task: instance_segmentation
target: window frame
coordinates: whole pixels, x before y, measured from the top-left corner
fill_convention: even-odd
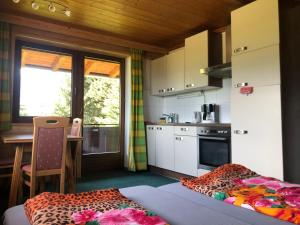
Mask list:
[[[73,113],[74,115],[73,108],[73,97],[74,87],[73,83],[74,75],[73,70],[74,72],[74,56],[74,51],[57,47],[44,45],[41,44],[28,42],[20,40],[16,40],[15,45],[15,58],[14,69],[13,90],[13,94],[12,117],[12,122],[15,123],[32,123],[33,120],[32,120],[34,116],[20,116],[20,89],[21,68],[22,50],[24,47],[30,49],[43,51],[53,53],[57,52],[58,53],[69,55],[72,57],[72,63],[71,84],[72,102],[70,112],[70,118],[72,118]]]
[[[15,42],[15,60],[14,65],[13,88],[12,120],[13,123],[32,123],[33,116],[20,116],[20,76],[21,60],[22,48],[29,48],[49,52],[65,54],[70,55],[72,58],[71,88],[71,112],[70,119],[77,118],[83,118],[83,114],[84,110],[83,108],[84,102],[83,103],[84,89],[84,58],[93,58],[108,61],[120,63],[120,128],[123,129],[124,127],[125,105],[125,59],[117,57],[82,51],[73,50],[54,46],[45,44],[35,43],[30,42],[17,39]]]

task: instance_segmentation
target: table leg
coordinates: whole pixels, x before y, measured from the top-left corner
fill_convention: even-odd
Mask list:
[[[21,145],[17,145],[16,148],[14,163],[13,172],[12,177],[10,190],[9,197],[9,201],[8,206],[11,207],[16,205],[17,201],[18,185],[19,185],[21,168],[23,154],[24,146],[22,143]]]
[[[81,178],[81,172],[82,156],[82,142],[80,141],[81,142],[77,142],[76,147],[76,158],[75,156],[76,162],[75,168],[76,170],[76,178]]]
[[[76,191],[76,180],[74,164],[75,164],[74,159],[72,156],[72,151],[71,144],[69,141],[68,143],[66,155],[66,169],[67,169],[66,173],[67,177],[66,176],[67,184],[67,188],[69,193],[75,193]]]

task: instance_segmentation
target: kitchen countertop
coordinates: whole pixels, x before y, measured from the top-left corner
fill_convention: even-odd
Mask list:
[[[168,123],[162,124],[158,122],[150,122],[148,121],[144,123],[147,125],[151,125],[168,126],[188,126],[205,127],[229,127],[230,129],[231,125],[230,123]]]

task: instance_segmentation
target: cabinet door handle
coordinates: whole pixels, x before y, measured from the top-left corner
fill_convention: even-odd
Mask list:
[[[248,48],[247,46],[243,46],[245,47],[241,47],[234,49],[234,53],[236,54],[237,53],[243,52],[249,49]]]
[[[238,88],[248,86],[248,83],[246,82],[242,82],[244,83],[238,83],[233,86],[236,88]]]
[[[171,92],[175,90],[175,88],[167,88],[167,92]]]
[[[165,93],[166,91],[166,89],[161,89],[160,88],[159,93]]]
[[[157,127],[157,130],[162,130],[162,127]]]
[[[192,84],[188,84],[187,83],[186,88],[194,87],[194,86],[193,82]]]
[[[182,141],[183,139],[183,137],[175,137],[175,140]]]
[[[241,135],[248,134],[248,131],[246,130],[234,130],[234,134]]]
[[[179,130],[184,131],[188,131],[188,128],[182,128]]]

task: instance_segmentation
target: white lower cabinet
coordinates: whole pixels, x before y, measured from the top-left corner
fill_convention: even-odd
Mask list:
[[[249,95],[240,94],[238,88],[232,88],[232,106],[231,110],[232,126],[232,162],[235,163],[241,164],[249,168],[262,175],[274,177],[279,179],[283,179],[283,167],[282,144],[281,111],[280,85],[274,85],[270,86],[266,86],[254,87],[253,93]]]
[[[174,142],[175,156],[175,171],[181,173],[193,176],[197,176],[198,154],[198,139],[197,137],[187,136],[181,136],[175,135],[174,138],[175,144]]]
[[[198,172],[198,139],[196,135],[196,127],[189,127],[167,126],[151,125],[147,125],[146,129],[147,133],[147,145],[148,161],[148,165],[155,166],[160,168],[178,172],[179,173],[185,174],[193,176],[197,176]]]
[[[147,149],[148,165],[155,166],[156,164],[156,126],[152,125],[148,125],[146,130],[147,138]]]
[[[170,170],[174,170],[174,142],[173,138],[174,132],[174,127],[172,126],[157,126],[156,129],[156,166],[165,169]]]

